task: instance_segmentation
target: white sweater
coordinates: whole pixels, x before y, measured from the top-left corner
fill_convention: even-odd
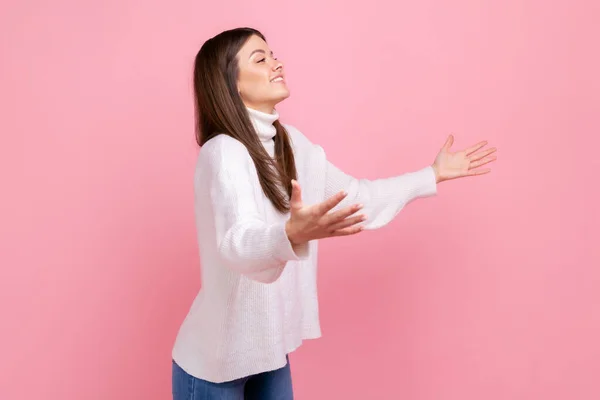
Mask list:
[[[201,288],[179,330],[172,353],[173,359],[188,373],[198,378],[218,383],[282,367],[286,364],[286,355],[300,346],[303,340],[320,337],[317,291],[317,240],[294,250],[285,234],[285,224],[289,216],[278,212],[262,192],[254,165],[245,147],[238,141],[226,135],[220,135],[208,141],[200,150],[195,173],[195,210],[201,266]],[[316,204],[344,189],[349,194],[337,208],[360,202],[368,219],[363,224],[366,229],[376,229],[388,223],[413,199],[436,195],[435,174],[430,166],[417,171],[385,179],[372,180],[356,179],[344,173],[327,161],[322,148],[312,143],[293,126],[284,125],[291,138],[304,204]],[[275,128],[272,123],[279,117],[276,111],[271,114],[247,109],[261,141],[269,153],[273,156]]]

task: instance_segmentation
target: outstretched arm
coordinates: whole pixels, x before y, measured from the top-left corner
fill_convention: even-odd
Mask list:
[[[376,229],[386,225],[408,204],[415,199],[432,196],[437,193],[436,175],[433,167],[427,167],[417,171],[403,174],[398,176],[373,180],[355,178],[343,172],[329,161],[326,167],[325,199],[342,190],[346,191],[348,195],[340,205],[342,207],[348,204],[359,203],[363,205],[361,213],[366,215],[367,219],[362,226],[366,229]]]
[[[361,213],[366,215],[367,219],[361,226],[365,229],[376,229],[382,227],[388,223],[407,205],[415,199],[433,196],[437,194],[437,185],[444,181],[463,177],[481,175],[490,172],[490,168],[478,168],[496,160],[495,148],[479,151],[488,141],[482,141],[461,151],[450,152],[454,139],[450,134],[437,155],[433,164],[416,171],[386,178],[372,180],[355,178],[345,173],[330,162],[326,162],[326,180],[324,197],[328,198],[341,191],[346,191],[347,195],[333,210],[353,204],[362,203]],[[286,125],[286,129],[292,134],[298,146],[308,148],[315,145],[305,136],[293,126]]]

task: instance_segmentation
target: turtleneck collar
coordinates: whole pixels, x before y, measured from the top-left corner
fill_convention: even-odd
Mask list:
[[[246,107],[251,121],[256,131],[259,138],[263,144],[268,143],[275,137],[276,133],[276,129],[274,125],[273,125],[276,120],[279,119],[279,113],[275,110],[270,114]]]

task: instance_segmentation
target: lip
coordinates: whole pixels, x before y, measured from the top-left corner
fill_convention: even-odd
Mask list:
[[[270,79],[270,83],[285,83],[285,78],[283,74],[279,74],[274,76]],[[281,81],[274,82],[275,79],[279,79],[277,78],[281,78]]]

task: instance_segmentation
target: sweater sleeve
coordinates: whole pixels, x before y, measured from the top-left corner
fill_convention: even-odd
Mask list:
[[[391,222],[400,211],[414,199],[432,196],[437,194],[437,185],[434,172],[432,167],[427,167],[414,172],[409,172],[398,176],[374,180],[358,179],[346,174],[331,163],[327,161],[326,168],[325,199],[344,189],[349,195],[338,205],[336,209],[349,205],[359,203],[364,206],[360,213],[366,214],[367,220],[362,224],[365,229],[378,229]]]
[[[288,261],[308,258],[308,246],[293,247],[288,238],[285,229],[286,221],[267,223],[259,211],[265,206],[258,204],[255,195],[256,185],[259,185],[253,165],[245,147],[233,139],[227,138],[227,148],[215,149],[209,166],[211,179],[210,196],[214,214],[219,255],[225,265],[234,270],[246,275],[252,279],[266,283],[271,283],[278,279]]]

